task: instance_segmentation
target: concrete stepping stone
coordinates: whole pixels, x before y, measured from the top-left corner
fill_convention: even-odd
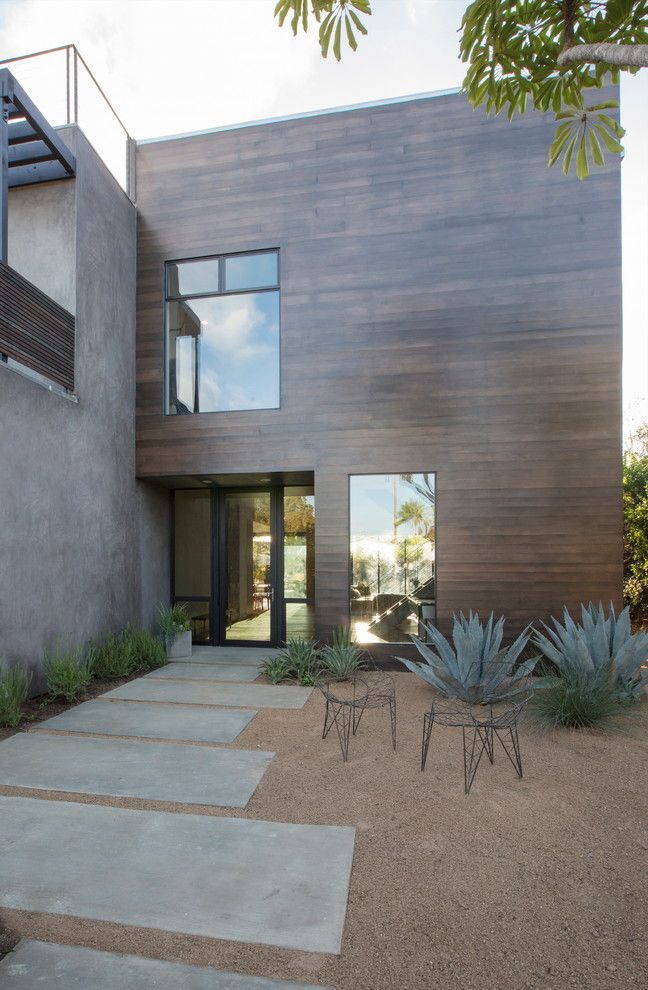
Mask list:
[[[243,665],[260,664],[268,657],[276,655],[278,650],[274,648],[211,646],[194,646],[192,656],[187,658],[180,658],[174,662],[183,663],[201,663],[216,664],[220,663],[229,664],[234,663]]]
[[[301,709],[311,693],[312,689],[291,685],[277,685],[254,683],[233,684],[224,682],[180,680],[152,678],[147,675],[122,685],[106,693],[101,697],[125,700],[249,708]]]
[[[0,743],[0,785],[90,794],[238,808],[246,807],[275,753],[120,739],[87,737],[40,733],[19,733]]]
[[[209,710],[195,706],[140,704],[96,699],[81,704],[34,726],[32,731],[52,731],[56,730],[114,736],[123,736],[214,743],[228,743],[233,741],[255,716],[256,712],[241,710]]]
[[[85,918],[234,941],[325,953],[340,953],[354,843],[354,828],[288,824],[227,817],[133,810],[95,805],[0,796],[2,835],[0,846],[0,907]]]
[[[228,664],[221,663],[217,664],[193,663],[188,662],[180,663],[173,662],[163,667],[158,668],[143,676],[148,679],[184,679],[207,680],[220,680],[234,682],[253,682],[259,675],[258,665]]]
[[[328,990],[323,988],[283,981],[223,972],[209,968],[151,959],[73,946],[23,940],[0,963],[0,986],[5,990],[99,990]]]

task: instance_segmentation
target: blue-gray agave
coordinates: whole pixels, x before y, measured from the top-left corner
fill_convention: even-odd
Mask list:
[[[513,671],[514,666],[529,640],[530,632],[528,626],[508,648],[502,649],[504,617],[495,622],[492,612],[485,626],[481,622],[478,614],[471,611],[467,619],[463,614],[453,616],[453,634],[454,649],[434,625],[426,626],[430,642],[424,643],[413,635],[412,639],[425,662],[421,663],[399,658],[409,670],[421,677],[448,697],[457,698],[470,703],[485,703],[503,700],[528,690],[525,679],[532,671],[538,658],[534,657],[523,662]]]
[[[565,607],[562,624],[552,617],[553,629],[543,623],[548,635],[533,631],[533,642],[550,661],[562,672],[605,674],[608,670],[613,685],[620,696],[627,700],[639,700],[643,689],[648,682],[648,632],[632,634],[629,611],[627,607],[617,617],[612,603],[606,619],[602,603],[596,608],[591,602],[587,606],[581,605],[582,624],[575,622]]]

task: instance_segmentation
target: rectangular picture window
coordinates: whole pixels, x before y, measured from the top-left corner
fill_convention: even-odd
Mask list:
[[[278,254],[274,251],[257,254],[207,259],[196,262],[176,262],[167,264],[166,347],[167,413],[173,415],[278,408],[280,403],[280,294],[277,286]],[[227,274],[226,279],[247,291],[233,292],[219,289],[219,265],[224,265],[228,274],[230,261],[239,264],[235,277]],[[273,288],[264,287],[271,278]]]
[[[278,286],[278,253],[274,251],[245,255],[230,256],[225,258],[225,287],[226,291],[251,289]]]
[[[359,475],[350,477],[350,613],[353,638],[360,643],[408,643],[412,634],[425,638],[424,623],[436,621],[435,528],[435,475],[431,473]]]
[[[167,266],[167,296],[172,297],[199,294],[205,292],[219,292],[219,278],[220,262],[218,258],[209,259],[176,263],[172,263]]]

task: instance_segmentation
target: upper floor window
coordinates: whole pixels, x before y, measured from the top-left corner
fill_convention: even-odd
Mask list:
[[[280,353],[279,268],[278,250],[168,262],[166,268],[166,414],[173,414],[278,408],[280,404]]]

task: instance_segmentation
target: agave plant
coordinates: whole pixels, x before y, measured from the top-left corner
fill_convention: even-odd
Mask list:
[[[275,664],[262,671],[272,678],[272,670],[278,675],[280,663],[285,669],[284,676],[296,679],[302,686],[313,686],[316,681],[319,666],[317,645],[314,640],[297,636],[293,636],[287,640],[286,644],[274,657]]]
[[[409,670],[421,677],[447,697],[460,699],[471,704],[497,702],[527,691],[526,678],[533,670],[539,657],[530,658],[514,668],[531,635],[528,626],[508,648],[501,649],[505,619],[501,617],[496,623],[492,613],[484,627],[477,613],[470,612],[467,618],[462,614],[453,616],[453,647],[433,624],[426,626],[429,642],[425,643],[413,635],[412,639],[425,662],[420,663],[404,658],[398,658]]]
[[[559,674],[584,672],[599,675],[607,673],[612,687],[622,701],[639,700],[648,678],[648,632],[632,633],[628,606],[617,616],[611,603],[607,619],[601,602],[597,607],[590,602],[587,606],[581,605],[581,623],[576,623],[565,607],[562,623],[552,617],[553,629],[543,623],[548,635],[533,631],[533,642],[557,669]]]
[[[322,648],[320,656],[321,667],[325,674],[339,681],[350,680],[359,668],[365,657],[364,652],[352,641],[350,629],[340,626],[333,630],[330,643]]]

